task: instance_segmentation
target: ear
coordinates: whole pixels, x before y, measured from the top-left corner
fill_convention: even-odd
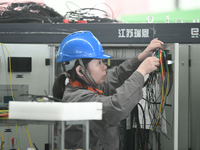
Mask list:
[[[83,73],[83,69],[80,65],[76,67],[76,73],[81,77],[85,76],[84,75]]]

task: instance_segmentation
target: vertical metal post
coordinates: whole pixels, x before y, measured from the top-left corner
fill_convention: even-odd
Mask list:
[[[50,125],[52,124],[48,125],[48,142],[50,145],[50,146],[49,150],[54,150],[54,125]]]
[[[191,91],[191,48],[190,44],[188,48],[189,52],[189,66],[188,71],[189,69],[188,80],[188,87],[189,85],[188,92],[188,99],[189,97],[188,102],[188,146],[189,150],[191,149],[191,123],[192,121],[191,118],[192,120],[191,115],[191,107],[192,109],[191,105],[191,101],[190,98],[191,100],[191,94],[190,96],[191,92],[190,89]]]
[[[81,121],[66,121],[66,125],[78,125],[82,124],[82,128],[83,138],[83,150],[89,150],[89,120],[85,120]],[[61,150],[63,150],[62,148]]]
[[[83,150],[89,150],[89,121],[85,121],[85,123],[83,123],[83,131],[82,129],[83,135]]]
[[[178,150],[178,124],[179,126],[178,122],[179,118],[178,119],[179,113],[178,114],[179,110],[179,106],[178,108],[179,102],[178,103],[179,99],[179,44],[177,43],[175,43],[175,70],[174,68],[175,72],[174,70],[175,75],[173,76],[175,76],[174,89],[174,150]]]
[[[48,90],[48,94],[51,95],[52,95],[53,81],[54,83],[55,73],[55,46],[51,45],[49,45],[49,56],[50,60],[49,75],[49,83],[48,88],[49,86]]]
[[[65,136],[65,121],[61,121],[61,150],[64,150],[64,146]]]

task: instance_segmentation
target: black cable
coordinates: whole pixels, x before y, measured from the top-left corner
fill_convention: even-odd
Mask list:
[[[143,113],[144,127],[143,131],[144,129],[143,133],[142,142],[144,147],[147,147],[145,146],[149,144],[145,144],[148,143],[148,134],[146,134],[146,119],[144,110],[141,104],[139,102],[138,104],[140,107]],[[140,128],[140,130],[141,130],[141,129]]]
[[[143,108],[141,104],[139,102],[138,104],[140,107],[143,113],[143,117],[144,125],[144,131],[146,128],[146,122],[145,113]]]
[[[149,103],[154,104],[157,105],[155,104],[160,104],[162,102],[152,102],[148,100],[143,97],[142,99],[148,102]],[[165,104],[166,106],[170,106],[171,108],[172,104]]]
[[[28,3],[12,3],[0,13],[1,14],[0,19],[0,23],[28,23],[32,22],[41,23],[50,23],[59,22],[63,22],[63,16],[56,12],[51,8],[42,3],[38,3],[30,2]]]
[[[149,101],[152,101],[152,103],[156,103],[157,100],[156,97],[154,89],[153,85],[154,86],[155,86],[157,78],[157,73],[155,72],[153,72],[149,74],[149,79],[146,86],[146,94],[147,92],[146,97],[148,98],[145,98]],[[150,103],[148,103],[148,111],[151,122],[150,124],[153,126],[154,123],[156,122],[157,118],[156,112],[160,111],[159,110],[157,105],[153,105]],[[155,109],[152,109],[153,108]]]
[[[137,103],[139,104],[135,107],[131,113],[134,119],[137,126],[136,129],[136,144],[137,142],[136,147],[136,149],[139,150],[144,150],[146,138],[145,130],[142,131],[139,120],[138,109],[138,105],[141,107],[141,104]],[[143,106],[142,108],[143,112],[143,116],[146,122]]]
[[[86,23],[90,23],[97,22],[99,23],[104,22],[119,22],[115,19],[111,18],[107,12],[103,10],[95,8],[81,8],[79,9],[78,9],[74,11],[66,12],[66,15],[65,13],[64,18],[68,19],[70,22],[71,23],[72,23],[78,20],[84,20],[88,22]],[[99,11],[105,13],[104,17],[94,16],[96,15],[88,13],[91,11]]]
[[[52,100],[56,102],[64,102],[60,99],[56,98],[44,95],[40,95],[26,94],[22,94],[18,96],[31,96],[33,102],[34,101],[38,101],[35,99],[44,97],[50,99],[48,100]]]
[[[153,125],[157,119],[157,115],[156,115],[159,110],[159,108],[158,107],[161,102],[158,102],[158,101],[161,96],[161,92],[158,97],[157,95],[156,97],[155,92],[153,89],[154,87],[152,86],[156,83],[154,82],[158,79],[154,76],[158,73],[157,72],[151,73],[150,72],[148,79],[145,81],[144,86],[145,88],[146,86],[146,91],[147,95],[146,98],[142,98],[149,103],[147,103],[148,105],[148,111],[150,118],[152,126]],[[170,71],[169,78],[170,82],[168,83],[170,84],[167,92],[167,97],[170,94],[172,86],[173,80],[173,73],[174,72]],[[167,66],[167,62],[166,60],[164,51],[162,51],[162,62],[164,67],[163,70],[166,71],[167,71],[166,64]],[[170,107],[173,105],[169,104],[165,104],[165,106],[170,106]],[[164,120],[169,124],[166,119]],[[156,56],[158,55],[157,53]],[[165,78],[164,80],[166,80]],[[152,109],[153,108],[155,109]]]
[[[33,144],[36,150],[39,150],[35,144],[34,142]]]

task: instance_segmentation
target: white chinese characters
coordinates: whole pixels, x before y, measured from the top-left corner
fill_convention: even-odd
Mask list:
[[[118,38],[149,38],[149,29],[118,29]]]

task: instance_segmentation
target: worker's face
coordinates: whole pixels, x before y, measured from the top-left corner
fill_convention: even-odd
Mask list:
[[[106,73],[107,67],[102,61],[102,59],[94,59],[88,63],[88,70],[93,78],[97,85],[99,85],[103,83],[106,77]]]

